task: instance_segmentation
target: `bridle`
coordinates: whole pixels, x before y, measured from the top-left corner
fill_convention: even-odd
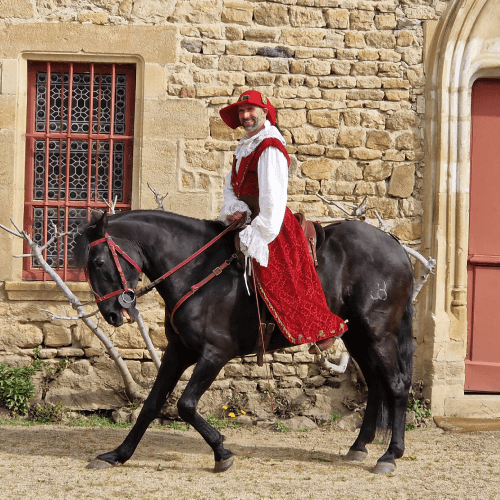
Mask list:
[[[135,302],[136,294],[136,290],[127,286],[127,280],[125,276],[118,257],[118,253],[140,273],[143,271],[138,264],[112,240],[111,236],[106,232],[104,237],[98,240],[91,242],[89,246],[91,248],[102,243],[107,243],[112,255],[116,267],[120,276],[123,287],[118,290],[102,296],[100,296],[95,292],[90,284],[90,279],[86,270],[87,280],[93,291],[97,303],[107,300],[120,294],[119,301],[123,308],[130,308]]]
[[[123,308],[127,309],[131,307],[135,304],[137,298],[147,293],[157,285],[190,262],[222,237],[241,223],[239,219],[230,225],[223,231],[196,252],[173,268],[146,286],[138,290],[128,287],[126,278],[118,258],[118,253],[140,273],[142,272],[141,267],[124,251],[114,242],[110,235],[106,232],[104,237],[90,243],[90,248],[103,243],[107,243],[112,255],[122,283],[122,288],[100,297],[92,288],[88,274],[88,270],[86,270],[87,280],[95,296],[96,304],[119,295],[118,301]],[[174,307],[170,315],[170,320],[174,330],[178,333],[173,321],[173,315],[180,305],[214,277],[220,275],[225,268],[238,256],[235,252],[230,258],[224,261],[221,265],[217,267],[205,278],[200,282],[192,286],[190,290],[180,299]]]

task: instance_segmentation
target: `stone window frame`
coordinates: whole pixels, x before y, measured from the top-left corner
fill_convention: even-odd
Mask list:
[[[0,117],[0,144],[3,154],[0,168],[6,184],[0,190],[4,196],[4,202],[0,208],[1,222],[7,225],[11,217],[17,224],[22,224],[24,209],[25,141],[27,102],[27,60],[97,63],[127,63],[136,65],[135,119],[134,124],[135,135],[133,160],[134,168],[132,191],[132,209],[149,208],[146,195],[150,196],[148,189],[143,187],[143,169],[144,155],[154,156],[155,140],[144,146],[144,123],[157,121],[156,101],[165,101],[166,81],[165,64],[177,62],[177,28],[170,26],[97,26],[92,24],[58,23],[23,23],[6,26],[0,33],[0,62],[1,72],[0,105],[4,110]],[[23,253],[23,241],[13,236],[4,235],[0,242],[1,249],[6,258],[0,262],[0,293],[8,300],[30,300],[55,301],[66,300],[54,282],[22,281],[22,260],[8,257]],[[67,282],[69,288],[83,300],[91,298],[87,283]],[[105,40],[101,54],[95,43],[97,39]]]
[[[18,61],[18,95],[17,112],[18,116],[16,135],[22,137],[22,155],[18,150],[17,155],[18,159],[15,163],[15,168],[17,172],[22,168],[22,195],[23,201],[25,194],[25,134],[27,123],[27,109],[28,61],[48,61],[65,63],[126,64],[136,64],[136,79],[134,128],[135,132],[133,160],[132,208],[138,208],[140,201],[135,200],[138,196],[136,179],[139,175],[141,163],[140,147],[141,143],[139,134],[141,129],[142,116],[138,116],[138,110],[142,109],[140,91],[140,81],[143,87],[144,71],[144,61],[137,56],[115,55],[86,55],[71,53],[65,53],[23,52]],[[60,301],[64,296],[58,292],[58,287],[52,282],[43,280],[37,281],[26,280],[22,278],[22,263],[16,271],[17,279],[5,281],[5,290],[9,300],[49,300]],[[93,296],[88,292],[88,286],[85,282],[75,281],[70,281],[66,284],[78,297],[89,301]],[[21,221],[25,220],[22,212],[15,220]],[[20,195],[16,201],[16,208],[20,202]],[[16,254],[22,254],[21,250]]]
[[[26,174],[24,228],[30,231],[32,222],[32,209],[39,206],[44,208],[69,206],[68,208],[83,209],[88,216],[88,209],[106,209],[105,200],[96,200],[93,196],[82,200],[78,199],[76,206],[70,198],[35,198],[33,192],[34,187],[33,166],[35,151],[34,143],[40,140],[40,133],[37,134],[36,119],[36,102],[35,77],[37,73],[44,70],[48,72],[64,72],[69,76],[80,71],[99,74],[103,71],[107,71],[114,75],[114,71],[121,72],[120,65],[127,76],[124,113],[123,132],[105,132],[101,129],[87,132],[83,130],[54,131],[45,129],[41,132],[46,136],[48,141],[67,141],[61,138],[61,133],[69,135],[69,141],[74,141],[73,134],[78,134],[78,142],[84,140],[87,145],[92,133],[94,137],[91,141],[97,144],[101,141],[113,143],[123,136],[126,146],[123,151],[124,161],[123,160],[124,189],[127,199],[120,200],[117,205],[117,209],[130,210],[131,203],[129,190],[131,186],[131,176],[134,166],[131,158],[127,161],[127,149],[130,148],[130,157],[133,153],[133,139],[127,136],[133,136],[134,105],[136,98],[135,89],[136,64],[118,65],[111,63],[87,63],[68,61],[63,62],[45,61],[41,62],[30,60],[28,64],[28,78],[31,73],[31,80],[29,84],[32,88],[28,90],[27,106],[28,110],[27,119],[32,123],[27,123],[28,129],[26,134],[31,133],[32,149],[28,147],[26,151]],[[64,262],[56,265],[54,270],[66,281],[84,281],[85,277],[81,270],[72,269],[68,266],[67,243],[65,241],[63,253]],[[45,281],[49,278],[42,270],[33,266],[30,259],[23,259],[23,280]],[[69,113],[66,119],[71,121],[72,115],[71,111],[72,107],[70,103],[68,108],[64,111]],[[71,161],[69,154],[61,168],[66,170],[66,162],[69,166]],[[88,167],[90,148],[84,153]],[[72,92],[72,83],[66,86],[66,92]],[[113,171],[113,165],[106,165],[106,171]],[[111,125],[117,110],[113,110],[111,118]],[[65,189],[71,189],[69,178]],[[29,246],[25,244],[25,253],[29,253]],[[115,81],[113,81],[110,88],[115,89]],[[69,223],[64,216],[62,223]],[[111,105],[115,100],[114,96],[111,99]],[[93,109],[91,101],[89,111]],[[44,168],[44,177],[48,175]],[[113,188],[108,185],[108,191]],[[33,137],[36,133],[39,138]],[[45,226],[41,229],[45,232]],[[90,120],[95,117],[91,115]]]

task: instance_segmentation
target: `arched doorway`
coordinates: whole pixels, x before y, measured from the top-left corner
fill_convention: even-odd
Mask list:
[[[459,0],[450,4],[439,22],[427,26],[427,49],[425,55],[426,89],[426,144],[425,209],[424,213],[422,251],[437,259],[436,275],[426,290],[418,307],[419,333],[417,340],[418,376],[425,382],[435,415],[485,416],[500,417],[500,396],[470,395],[466,393],[466,369],[468,326],[468,282],[467,263],[469,244],[469,210],[471,182],[471,95],[474,82],[481,78],[500,78],[500,39],[498,33],[500,22],[500,0]]]

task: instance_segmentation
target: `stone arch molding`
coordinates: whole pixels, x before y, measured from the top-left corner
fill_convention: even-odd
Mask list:
[[[427,43],[425,62],[426,86],[425,156],[426,160],[424,215],[422,248],[425,254],[430,254],[437,260],[436,273],[421,304],[420,317],[423,334],[418,347],[427,360],[421,376],[429,387],[434,413],[439,415],[460,413],[456,399],[464,399],[465,361],[467,342],[467,268],[470,169],[471,89],[475,80],[482,77],[500,77],[500,0],[457,0],[450,3]],[[429,35],[433,26],[428,26]]]

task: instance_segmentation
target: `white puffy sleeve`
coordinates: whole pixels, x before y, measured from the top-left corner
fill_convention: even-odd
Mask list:
[[[246,203],[238,199],[235,194],[233,188],[231,184],[231,172],[229,172],[226,177],[225,184],[223,190],[223,201],[220,213],[218,219],[223,222],[227,225],[229,225],[229,221],[227,220],[227,216],[235,213],[236,212],[247,212],[247,222],[249,222],[251,213],[250,209]]]
[[[240,232],[240,240],[246,248],[241,248],[245,254],[256,259],[262,267],[267,267],[269,255],[268,244],[272,242],[279,234],[284,218],[287,200],[288,170],[287,160],[282,152],[274,147],[267,147],[259,158],[258,167],[259,198],[260,212],[247,227]]]

